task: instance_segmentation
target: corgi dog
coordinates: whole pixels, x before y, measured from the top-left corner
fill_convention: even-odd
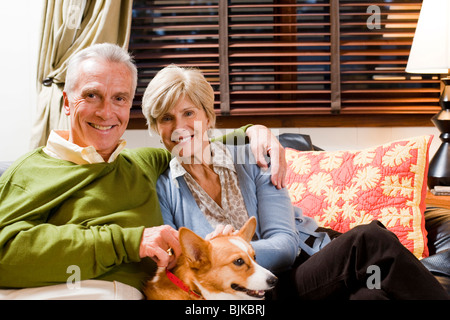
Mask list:
[[[255,299],[259,300],[264,299],[266,291],[274,288],[277,278],[269,271],[256,263],[254,251],[250,243],[256,228],[256,219],[252,216],[237,233],[229,236],[220,236],[207,241],[188,229],[183,227],[179,229],[179,239],[182,252],[178,259],[175,267],[170,271],[159,267],[154,278],[145,284],[144,293],[149,300],[224,300],[239,299],[248,300]]]

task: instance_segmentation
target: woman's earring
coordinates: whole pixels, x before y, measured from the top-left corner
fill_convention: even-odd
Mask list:
[[[208,140],[210,141],[212,138],[212,129],[210,128],[208,128],[206,132]]]

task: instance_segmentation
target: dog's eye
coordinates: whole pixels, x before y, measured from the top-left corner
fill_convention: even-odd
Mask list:
[[[235,264],[237,266],[241,266],[245,263],[243,259],[241,258],[237,259],[232,263]]]

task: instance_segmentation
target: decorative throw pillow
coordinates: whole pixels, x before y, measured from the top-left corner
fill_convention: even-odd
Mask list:
[[[428,152],[433,136],[423,136],[402,140],[359,151],[337,151],[333,152],[321,151],[304,152],[286,148],[286,158],[288,165],[287,180],[289,193],[293,204],[303,209],[304,214],[314,218],[319,226],[330,228],[340,232],[345,232],[360,224],[366,224],[375,219],[380,221],[390,230],[395,233],[401,242],[418,258],[428,257],[428,253],[424,214],[427,188],[426,179],[428,168]]]

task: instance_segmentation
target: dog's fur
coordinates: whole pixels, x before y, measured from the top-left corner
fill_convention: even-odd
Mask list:
[[[229,299],[264,299],[264,293],[275,286],[277,279],[271,272],[260,266],[255,262],[254,251],[250,243],[256,228],[256,219],[252,216],[236,235],[217,237],[209,241],[203,239],[187,228],[180,228],[179,237],[182,253],[178,259],[177,264],[171,271],[190,289],[191,293],[185,292],[174,284],[167,276],[164,268],[159,268],[154,278],[146,283],[144,292],[148,300],[173,300],[214,299],[218,300]]]

